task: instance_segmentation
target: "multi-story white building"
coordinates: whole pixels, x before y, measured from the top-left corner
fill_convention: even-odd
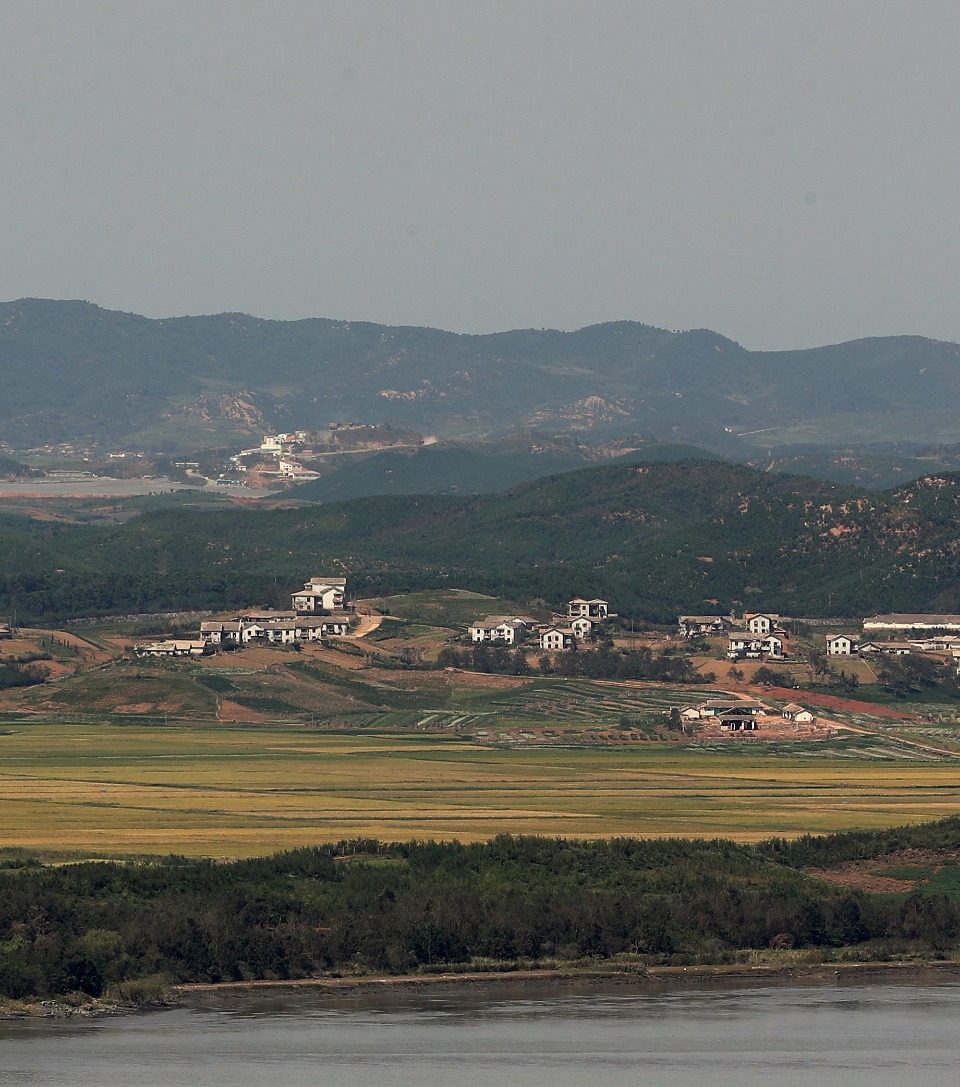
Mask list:
[[[292,594],[292,606],[295,612],[331,612],[345,609],[346,603],[346,578],[333,578],[315,577],[306,582],[303,589]]]

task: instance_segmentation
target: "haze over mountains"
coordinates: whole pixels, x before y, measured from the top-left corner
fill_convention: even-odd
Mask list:
[[[960,345],[915,336],[876,338],[804,351],[752,352],[708,329],[676,333],[627,320],[573,331],[525,330],[488,335],[460,335],[434,330],[320,319],[284,322],[233,314],[156,320],[101,309],[87,302],[26,299],[0,305],[0,436],[21,447],[43,443],[87,440],[109,445],[188,450],[244,442],[267,431],[324,428],[333,420],[355,420],[408,426],[449,439],[495,438],[526,431],[574,435],[598,441],[632,433],[728,452],[798,445],[832,446],[883,441],[948,442],[960,440]]]

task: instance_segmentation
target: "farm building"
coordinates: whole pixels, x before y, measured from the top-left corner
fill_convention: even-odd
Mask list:
[[[721,634],[731,629],[733,625],[733,616],[692,615],[681,615],[678,619],[678,629],[681,637],[691,638],[713,634]]]
[[[920,630],[960,632],[960,615],[952,614],[929,614],[895,613],[874,616],[863,621],[863,631],[901,631]]]
[[[202,656],[210,651],[210,644],[202,640],[168,639],[153,642],[139,643],[133,647],[136,654],[143,656],[172,657],[189,656]]]
[[[760,727],[756,715],[745,710],[735,710],[731,709],[717,715],[721,731],[756,731]]]
[[[781,712],[781,716],[785,719],[798,724],[813,724],[816,720],[815,715],[810,711],[796,703],[790,703],[785,706]]]

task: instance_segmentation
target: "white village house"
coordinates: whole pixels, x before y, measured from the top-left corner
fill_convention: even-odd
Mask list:
[[[346,607],[346,578],[340,577],[333,578],[313,577],[305,584],[303,589],[292,594],[292,609],[298,613],[307,612],[330,612],[342,610]]]
[[[584,616],[580,616],[569,621],[569,628],[574,634],[578,642],[589,641],[594,637],[596,628],[599,627],[599,623]]]
[[[829,656],[852,656],[858,651],[858,644],[856,640],[846,635],[827,634],[826,639],[826,651]]]
[[[900,642],[892,641],[868,641],[860,642],[856,647],[856,651],[860,656],[877,655],[908,655],[914,651],[920,651],[919,646],[923,643],[909,642]]]
[[[308,641],[318,641],[328,637],[342,637],[349,632],[349,621],[346,617],[298,615],[288,618],[271,618],[256,622],[249,613],[230,620],[202,622],[200,628],[201,638],[212,646],[227,645],[242,646],[261,643],[287,645]]]
[[[734,624],[733,616],[701,615],[680,615],[678,619],[678,630],[681,637],[690,638],[715,634],[721,634],[730,630]]]
[[[708,719],[719,726],[721,731],[756,731],[760,728],[759,719],[764,710],[763,704],[755,700],[717,700],[706,702],[697,707],[688,707],[680,711],[681,719],[686,722]]]
[[[540,648],[549,651],[558,651],[571,649],[575,647],[575,636],[572,629],[550,626],[541,632],[539,640]]]
[[[717,717],[735,709],[737,713],[755,716],[763,713],[764,708],[761,702],[751,699],[731,699],[727,700],[719,699],[702,703],[698,708],[701,717]]]
[[[536,624],[532,618],[525,616],[507,616],[490,616],[478,621],[469,627],[468,632],[472,642],[477,643],[488,641],[501,641],[507,645],[513,645],[519,642],[528,629]]]
[[[751,634],[758,636],[763,636],[783,631],[781,616],[776,613],[744,613],[744,624],[747,631]]]
[[[600,599],[587,600],[582,598],[575,598],[567,603],[567,618],[584,617],[593,620],[603,620],[609,618],[609,610],[608,601]]]
[[[728,659],[735,660],[743,658],[752,659],[768,658],[775,660],[783,660],[785,656],[782,639],[778,635],[756,636],[741,632],[728,634],[728,648],[727,655]]]
[[[781,712],[782,717],[797,724],[811,724],[816,722],[816,718],[813,713],[796,703],[790,703],[785,706]]]
[[[576,598],[568,602],[566,616],[554,615],[551,623],[543,624],[529,616],[517,615],[508,616],[496,615],[475,621],[467,630],[472,643],[500,642],[506,645],[517,645],[527,633],[536,631],[540,648],[547,651],[560,651],[574,649],[578,643],[594,640],[604,620],[610,617],[608,600]]]

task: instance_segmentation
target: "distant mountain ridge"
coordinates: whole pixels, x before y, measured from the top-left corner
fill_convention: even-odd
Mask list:
[[[155,319],[105,310],[86,302],[25,299],[0,305],[0,438],[19,444],[89,440],[154,448],[197,448],[240,442],[263,431],[324,428],[335,419],[390,423],[453,439],[500,436],[531,429],[604,438],[633,432],[724,451],[737,441],[762,447],[804,443],[815,445],[906,439],[930,441],[960,441],[960,345],[915,336],[876,338],[802,351],[752,352],[711,330],[674,332],[626,320],[571,331],[527,330],[478,335],[315,318],[297,321],[270,321],[238,314]]]

